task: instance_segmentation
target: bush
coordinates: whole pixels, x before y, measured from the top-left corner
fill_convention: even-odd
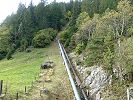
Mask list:
[[[33,39],[33,43],[34,47],[41,48],[43,48],[47,46],[48,45],[50,45],[51,41],[53,41],[55,38],[57,34],[57,31],[54,30],[50,28],[46,29],[45,29],[38,31]]]
[[[105,48],[104,41],[103,37],[97,37],[99,38],[95,38],[89,41],[88,43],[85,51],[87,56],[86,57],[85,61],[86,65],[91,66],[98,64],[104,63],[103,62],[103,54],[105,49],[104,46]]]
[[[28,46],[28,42],[25,38],[21,40],[20,43],[21,47],[20,45],[20,51],[25,51]]]
[[[15,51],[15,45],[14,44],[10,46],[9,49],[9,50],[6,56],[7,60],[11,59],[12,57],[12,55]]]
[[[26,50],[27,53],[32,52],[32,51],[34,47],[33,46],[29,46]]]
[[[1,61],[4,57],[5,59],[5,57],[7,53],[6,51],[0,50],[0,59]]]
[[[7,60],[11,59],[12,57],[12,51],[9,51],[6,56]]]
[[[8,53],[7,49],[9,45],[8,43],[8,39],[4,37],[1,39],[0,40],[0,60],[1,60],[6,57],[7,51]]]
[[[65,30],[61,32],[60,36],[60,40],[64,45],[65,43],[65,47],[68,47],[70,45],[71,41],[71,39],[73,35],[77,30],[77,28],[73,26],[74,27],[69,27]]]
[[[81,54],[84,49],[85,49],[85,45],[83,43],[81,44],[82,43],[78,44],[75,50],[77,54]]]
[[[41,48],[42,48],[50,44],[51,41],[48,34],[41,33],[37,35],[36,35],[33,40],[34,47]]]

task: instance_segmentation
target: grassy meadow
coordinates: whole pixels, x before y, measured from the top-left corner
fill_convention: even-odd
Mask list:
[[[45,57],[47,61],[49,58],[49,60],[54,62],[55,64],[54,68],[53,69],[54,71],[52,75],[47,75],[48,71],[50,69],[45,69],[41,72],[45,75],[38,80],[44,81],[44,83],[42,82],[37,83],[35,88],[33,88],[32,92],[30,94],[27,98],[27,100],[55,100],[55,98],[58,98],[58,100],[71,100],[73,99],[73,95],[72,88],[70,84],[70,83],[66,69],[63,63],[63,60],[59,52],[59,49],[56,43],[54,43],[48,48],[47,55],[48,53],[48,58],[47,56]],[[40,97],[40,89],[44,89],[44,88],[48,89],[50,92],[50,93],[46,95],[47,94],[42,94]],[[50,76],[50,78],[51,82],[45,82],[45,78],[48,76]]]
[[[73,96],[72,90],[71,87],[65,67],[63,64],[63,60],[61,56],[60,57],[59,49],[56,43],[52,43],[49,47],[40,49],[35,49],[31,52],[30,53],[22,52],[17,52],[13,55],[13,59],[11,60],[7,60],[5,59],[0,61],[0,80],[4,80],[4,87],[7,83],[8,91],[6,92],[13,96],[13,99],[18,91],[19,92],[19,96],[21,96],[20,100],[22,99],[23,100],[23,96],[25,99],[25,96],[23,95],[25,87],[26,85],[28,88],[32,86],[31,85],[32,81],[34,81],[34,88],[32,88],[31,92],[28,92],[31,94],[26,97],[27,100],[53,100],[54,97],[55,99],[57,94],[58,95],[59,95],[60,100],[66,100],[65,97],[68,100],[72,100]],[[49,69],[40,70],[40,64],[49,60],[50,60],[54,62],[56,66],[53,67],[54,72],[52,76],[50,76],[51,82],[44,82],[46,83],[40,82],[39,83],[36,81],[35,83],[35,77],[41,72],[42,74],[46,74],[43,77],[38,77],[37,80],[40,80],[44,81],[47,72]],[[40,97],[40,88],[43,88],[43,83],[44,85],[44,87],[48,89],[52,94],[50,95],[44,95]],[[56,95],[54,95],[55,93]],[[4,89],[5,91],[5,88]]]
[[[0,79],[5,81],[3,83],[8,85],[8,91],[10,91],[12,93],[16,93],[18,91],[24,91],[24,87],[27,86],[31,85],[31,83],[34,79],[35,81],[35,75],[36,77],[38,72],[39,74],[40,69],[40,65],[43,61],[44,63],[44,58],[46,58],[46,53],[47,49],[34,49],[33,51],[29,53],[23,52],[18,52],[13,55],[13,59],[11,60],[7,60],[5,59],[0,61]]]

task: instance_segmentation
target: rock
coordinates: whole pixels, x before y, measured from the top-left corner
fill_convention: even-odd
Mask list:
[[[113,72],[117,79],[119,76],[119,72],[118,68],[113,68]]]
[[[79,65],[75,68],[77,69],[79,73],[84,74],[86,70],[87,69]]]
[[[77,55],[73,52],[74,53],[70,53],[69,55],[70,59],[71,57],[72,59],[77,57]]]
[[[99,90],[98,93],[96,95],[96,100],[100,100],[101,99],[101,95]]]
[[[28,53],[32,51],[34,47],[33,46],[29,46],[26,50],[27,54]]]
[[[81,60],[81,63],[84,59],[84,56],[82,54],[78,56],[80,62]]]
[[[52,76],[54,73],[54,69],[50,68],[52,69],[49,69],[49,71],[47,73],[48,76]]]
[[[80,70],[81,66],[77,66],[77,69]]]
[[[51,76],[46,76],[45,78],[45,82],[51,82],[52,81],[50,77]]]
[[[41,88],[41,92],[47,95],[49,92],[50,91],[46,88],[42,89]]]
[[[40,77],[44,76],[46,74],[44,73],[40,73],[39,76]]]
[[[54,62],[50,61],[46,62],[42,64],[41,63],[41,68],[44,69],[51,68],[55,66]]]
[[[101,91],[106,85],[107,84],[111,84],[112,80],[111,82],[112,76],[108,77],[108,76],[105,72],[102,67],[98,66],[88,67],[83,67],[79,65],[76,67],[79,73],[83,74],[84,84],[87,88],[88,86],[90,87],[90,91],[88,92],[90,92],[90,96],[95,97],[94,100],[102,100],[101,95]]]
[[[84,58],[83,55],[79,55],[78,57],[75,53],[72,53],[68,56],[70,57],[72,62],[75,67],[76,65],[76,70],[81,74],[83,79],[84,79],[83,84],[82,82],[83,87],[89,88],[89,93],[91,97],[95,100],[104,100],[102,93],[104,89],[107,85],[112,83],[112,76],[108,76],[107,74],[102,67],[103,66],[97,66],[87,67],[85,64],[83,67],[82,63],[79,62],[83,62]],[[117,71],[116,69],[115,71]]]

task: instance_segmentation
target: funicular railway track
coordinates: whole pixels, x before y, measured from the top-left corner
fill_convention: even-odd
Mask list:
[[[87,96],[85,91],[84,90],[81,86],[82,83],[80,79],[76,73],[76,72],[73,65],[72,65],[70,60],[63,46],[60,42],[61,41],[57,40],[58,41],[59,49],[60,47],[60,52],[63,58],[65,66],[66,66],[67,74],[68,72],[69,79],[71,83],[72,87],[75,97],[76,100],[89,100]]]

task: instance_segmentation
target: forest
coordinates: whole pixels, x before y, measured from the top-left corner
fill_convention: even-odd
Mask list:
[[[85,60],[81,63],[88,67],[96,65],[102,66],[104,70],[109,74],[107,75],[112,75],[112,88],[115,90],[117,86],[130,85],[133,80],[133,0],[74,0],[76,1],[71,0],[68,3],[62,2],[59,3],[55,1],[49,4],[48,5],[46,0],[42,0],[38,5],[33,5],[32,1],[28,7],[21,3],[19,4],[17,12],[7,17],[1,25],[0,28],[0,59],[8,58],[6,59],[10,60],[12,58],[12,54],[19,50],[21,52],[27,51],[31,47],[39,48],[43,48],[47,46],[58,36],[65,47],[69,53],[74,52],[78,55],[83,55]],[[114,69],[117,69],[118,75],[114,74]],[[122,90],[117,90],[120,91]]]
[[[72,34],[71,33],[73,33],[78,30],[77,29],[76,24],[76,20],[81,12],[85,12],[89,14],[90,17],[93,17],[94,13],[97,13],[102,14],[107,8],[111,9],[115,9],[117,4],[117,1],[113,1],[111,2],[108,0],[107,1],[101,0],[100,2],[96,0],[92,1],[91,6],[89,6],[89,1],[87,5],[86,1],[87,2],[86,0],[82,2],[77,0],[75,1],[71,1],[67,3],[62,3],[64,2],[59,3],[55,1],[49,4],[48,5],[46,0],[41,0],[41,2],[37,5],[33,5],[32,1],[28,7],[21,3],[19,4],[17,12],[12,14],[8,16],[1,25],[0,30],[1,30],[1,34],[0,34],[2,38],[0,39],[1,43],[0,48],[0,57],[1,59],[5,57],[6,56],[10,56],[7,58],[10,58],[11,54],[18,48],[23,51],[23,49],[25,49],[29,46],[34,45],[33,43],[33,39],[38,31],[49,28],[52,28],[53,30],[60,31],[64,29],[64,27],[70,26],[71,30],[72,30],[69,35],[67,36],[70,37],[71,37]],[[49,41],[48,39],[47,43]],[[97,6],[92,6],[95,5]],[[114,7],[111,6],[113,5]]]
[[[83,54],[84,58],[85,58],[83,64],[87,65],[88,66],[98,65],[102,65],[107,72],[108,73],[113,75],[113,68],[114,68],[118,67],[119,73],[119,78],[121,81],[126,77],[127,79],[127,73],[132,73],[133,69],[133,58],[132,49],[133,47],[132,42],[133,44],[133,39],[132,34],[133,34],[132,30],[133,20],[133,15],[132,11],[133,11],[132,1],[124,0],[125,1],[113,0],[105,0],[107,1],[102,0],[98,1],[99,0],[92,0],[92,3],[88,3],[91,2],[87,0],[83,0],[82,2],[75,1],[74,4],[73,8],[73,12],[71,20],[64,31],[61,32],[60,37],[65,46],[68,50],[70,52],[76,52],[78,55]]]

